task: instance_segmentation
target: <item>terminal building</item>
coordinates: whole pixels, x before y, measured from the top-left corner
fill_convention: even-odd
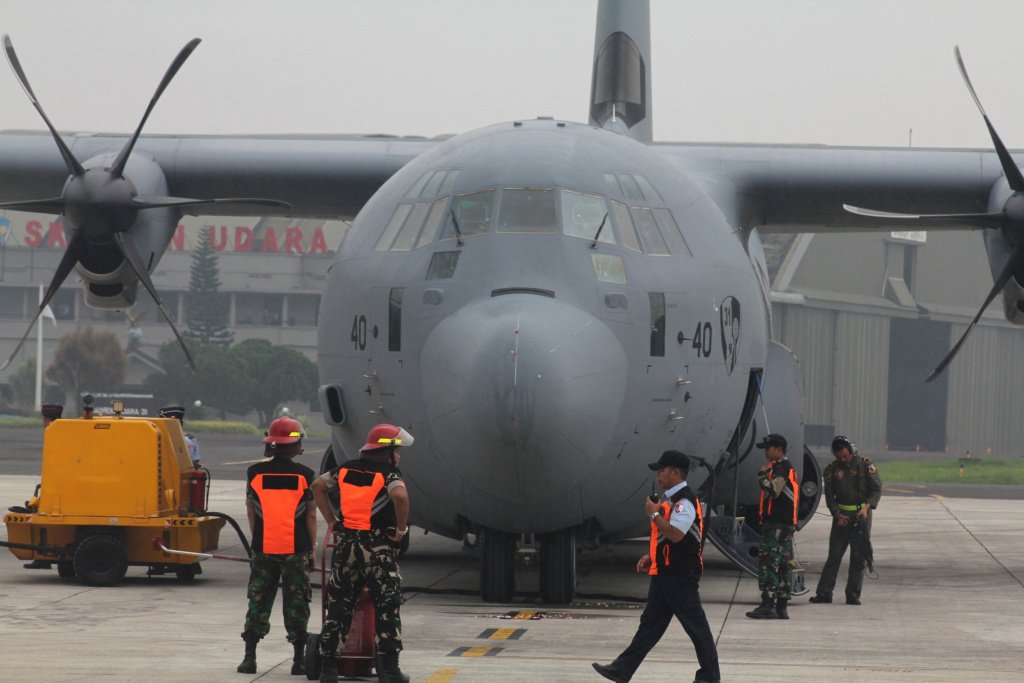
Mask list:
[[[993,284],[980,233],[964,231],[923,232],[825,233],[763,236],[772,280],[773,337],[794,351],[803,370],[805,439],[809,445],[827,445],[835,433],[847,434],[863,451],[918,450],[977,456],[1024,454],[1024,424],[1016,410],[1024,401],[1024,331],[1004,320],[1000,298],[991,305],[953,363],[931,384],[923,381],[962,334]],[[237,341],[255,337],[296,348],[315,361],[317,315],[328,268],[348,226],[339,221],[184,218],[152,278],[178,327],[184,328],[184,295],[188,292],[193,249],[205,229],[219,257],[221,291],[230,296],[230,325]],[[65,248],[63,232],[52,216],[0,211],[0,356],[9,356],[38,306],[40,286],[48,284]],[[146,292],[140,288],[137,302],[127,313],[87,308],[72,273],[51,305],[58,325],[44,324],[44,365],[51,359],[61,336],[80,324],[113,330],[129,351],[128,388],[139,385],[145,376],[160,371],[156,350],[174,337]],[[28,342],[8,369],[0,373],[0,389],[15,369],[36,353]]]
[[[349,224],[339,221],[236,218],[205,218],[184,217],[152,278],[164,304],[180,331],[185,329],[184,300],[189,288],[193,249],[198,245],[201,231],[207,231],[217,254],[221,291],[230,296],[229,325],[237,342],[256,337],[297,349],[316,361],[316,328],[320,300],[328,268]],[[8,358],[38,307],[41,289],[49,283],[67,244],[60,224],[51,216],[18,212],[0,212],[0,356]],[[62,336],[79,326],[89,325],[114,332],[128,353],[129,364],[126,384],[137,389],[148,374],[162,371],[156,356],[161,345],[175,338],[147,292],[140,286],[135,304],[126,312],[88,308],[80,283],[73,271],[50,304],[57,324],[44,321],[43,366],[50,362]],[[9,381],[10,374],[37,354],[34,331],[10,366],[0,373],[0,386]]]

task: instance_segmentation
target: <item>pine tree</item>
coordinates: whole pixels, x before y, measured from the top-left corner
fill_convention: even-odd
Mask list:
[[[210,231],[205,229],[200,232],[199,243],[192,256],[189,291],[185,301],[186,338],[205,344],[229,346],[233,341],[233,332],[229,329],[230,299],[228,294],[220,292],[219,267],[219,260],[210,238]]]

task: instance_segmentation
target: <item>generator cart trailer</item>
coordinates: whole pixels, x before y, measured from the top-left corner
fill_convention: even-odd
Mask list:
[[[18,559],[55,562],[61,578],[77,578],[86,585],[103,586],[119,583],[130,565],[173,570],[180,581],[191,581],[200,570],[196,556],[166,554],[153,539],[161,539],[165,547],[200,553],[216,550],[225,519],[205,511],[209,482],[207,470],[193,467],[178,420],[167,418],[132,418],[120,416],[116,409],[112,416],[56,420],[45,429],[39,494],[4,516],[9,538],[5,544]]]

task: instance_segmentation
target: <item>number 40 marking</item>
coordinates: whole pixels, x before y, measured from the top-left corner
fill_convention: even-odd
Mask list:
[[[699,322],[696,327],[691,345],[696,351],[699,356],[707,357],[710,356],[712,347],[712,326],[710,322]]]

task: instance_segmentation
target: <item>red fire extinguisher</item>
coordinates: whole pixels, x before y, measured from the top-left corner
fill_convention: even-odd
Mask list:
[[[189,507],[192,512],[200,513],[205,512],[206,508],[210,479],[209,471],[204,467],[197,467],[192,470],[189,479],[189,490],[190,496],[189,503]]]

